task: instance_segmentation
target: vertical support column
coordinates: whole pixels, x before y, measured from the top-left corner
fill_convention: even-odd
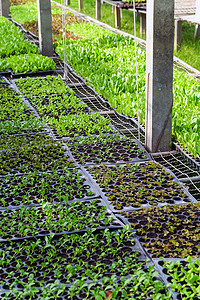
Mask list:
[[[101,0],[96,0],[96,19],[99,20],[101,19]]]
[[[197,39],[195,38],[200,37],[200,25],[198,24],[195,25],[195,29],[194,38]]]
[[[66,5],[70,5],[70,0],[66,0]]]
[[[146,13],[141,12],[140,15],[140,33],[141,35],[145,35],[146,33]]]
[[[83,10],[83,0],[79,0],[79,11]]]
[[[199,20],[200,18],[200,0],[196,0],[196,15]],[[200,25],[198,24],[195,25],[195,29],[194,38],[195,38],[200,36]]]
[[[174,33],[174,0],[152,0],[147,2],[147,56],[146,61],[147,65],[146,78],[146,128],[145,141],[146,147],[150,152],[165,151],[169,151],[170,147],[172,131],[172,114],[173,98],[172,94],[173,72],[173,55]]]
[[[39,42],[40,50],[41,54],[48,56],[53,56],[53,47],[52,30],[52,26],[51,9],[51,5],[50,0],[37,0],[38,10],[38,20],[39,38]]]
[[[175,28],[174,32],[175,30],[174,35],[174,50],[176,51],[180,50],[181,46],[182,30],[182,21],[177,19],[175,19]]]
[[[0,0],[0,16],[3,16],[8,18],[10,13],[10,4],[9,0]]]
[[[121,21],[120,8],[119,9],[116,5],[115,7],[115,27],[117,28],[121,28]]]

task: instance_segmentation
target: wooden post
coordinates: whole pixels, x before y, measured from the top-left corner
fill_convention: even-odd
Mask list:
[[[140,33],[141,35],[145,35],[146,33],[146,13],[140,13]]]
[[[182,21],[177,19],[175,21],[175,28],[174,32],[175,30],[174,37],[174,50],[176,51],[180,50],[181,46],[182,30]]]
[[[79,0],[79,11],[83,10],[83,0]]]
[[[198,24],[195,25],[195,29],[194,38],[197,39],[195,38],[200,37],[200,25]]]
[[[10,13],[10,4],[9,0],[0,0],[0,16],[3,16],[8,18]]]
[[[170,146],[172,133],[172,114],[173,98],[172,94],[173,72],[173,55],[174,33],[174,0],[152,0],[147,2],[147,43],[146,50],[147,48],[146,63],[147,67],[146,76],[146,126],[145,143],[148,150],[153,153],[160,151],[164,152],[170,150]]]
[[[99,20],[101,19],[101,0],[96,0],[96,19]]]
[[[51,9],[51,5],[50,0],[37,0],[38,10],[38,20],[39,38],[39,42],[40,50],[41,54],[51,57],[53,56],[53,47],[52,30],[52,26]]]
[[[66,5],[70,5],[70,0],[66,0]]]
[[[120,7],[119,9],[116,5],[115,8],[115,27],[117,28],[121,28],[121,20],[120,11]]]
[[[200,0],[196,0],[196,15],[199,19],[200,17]],[[195,25],[195,29],[194,38],[197,39],[195,38],[200,36],[200,25],[198,24]]]

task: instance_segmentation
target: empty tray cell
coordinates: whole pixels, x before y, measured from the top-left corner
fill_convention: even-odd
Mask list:
[[[185,187],[190,193],[197,201],[200,201],[200,180],[196,181],[191,181],[193,180],[186,182],[184,184]]]
[[[104,100],[100,97],[98,96],[94,96],[90,98],[86,98],[83,100],[93,111],[97,111],[99,112],[104,111],[102,112],[108,111],[108,112],[110,111],[110,107],[108,103],[109,102],[103,101]]]
[[[71,87],[71,88],[75,93],[75,95],[81,99],[88,98],[89,96],[89,98],[97,96],[97,95],[92,88],[91,88],[84,84],[84,85]]]
[[[128,138],[136,139],[139,140],[139,135],[138,130],[134,129],[136,130],[129,129],[131,130],[127,129],[121,129],[123,130],[119,130],[122,135]],[[144,144],[145,142],[145,136],[143,132],[143,131],[140,130],[140,143]]]

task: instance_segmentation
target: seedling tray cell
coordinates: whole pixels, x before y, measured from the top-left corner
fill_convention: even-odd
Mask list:
[[[16,120],[16,119],[22,121],[27,121],[35,118],[35,116],[32,111],[31,112],[28,108],[23,110],[11,110],[10,108],[9,112],[7,109],[5,110],[0,107],[1,111],[0,122],[2,122]]]
[[[150,156],[147,152],[141,145],[138,141],[134,140],[129,140],[117,134],[113,135],[102,135],[94,137],[83,138],[68,140],[70,141],[66,142],[70,149],[75,160],[84,165],[93,165],[103,163],[107,165],[115,163],[137,162],[141,161],[150,160]]]
[[[163,206],[167,204],[173,205],[176,204],[185,204],[188,202],[197,202],[188,192],[185,188],[183,188],[173,174],[160,165],[154,162],[147,162],[145,163],[128,164],[119,166],[114,165],[112,166],[106,166],[104,165],[87,167],[87,170],[91,173],[92,177],[101,189],[101,196],[106,199],[110,208],[113,212],[136,210],[153,206]]]
[[[135,230],[139,240],[148,253],[153,258],[157,257],[176,258],[181,258],[190,256],[195,257],[199,257],[200,241],[200,206],[198,202],[197,204],[187,203],[189,204],[177,206],[153,207],[148,209],[143,209],[139,211],[131,212],[121,213],[123,222],[130,225],[133,230]]]
[[[41,206],[43,202],[60,203],[66,203],[71,200],[92,199],[98,196],[98,192],[89,180],[85,177],[83,173],[76,169],[70,169],[66,168],[62,171],[56,172],[58,171],[40,173],[36,172],[23,175],[6,176],[0,177],[0,210],[11,209],[15,209],[25,205],[25,206],[29,207],[34,206]]]
[[[83,233],[87,230],[95,229],[99,231],[106,228],[113,229],[122,229],[124,224],[116,218],[113,214],[108,212],[101,199],[92,199],[89,201],[73,202],[62,204],[53,204],[46,202],[40,208],[32,207],[33,208],[22,207],[16,210],[12,210],[0,211],[0,242],[6,242],[8,237],[11,240],[16,240],[27,239],[35,237],[42,237],[47,236],[53,233],[56,235],[71,234],[79,232]],[[23,223],[25,219],[26,223]]]

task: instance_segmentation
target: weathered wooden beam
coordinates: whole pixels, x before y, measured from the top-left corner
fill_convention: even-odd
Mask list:
[[[52,30],[52,26],[51,9],[51,5],[50,0],[37,0],[38,10],[38,20],[39,38],[39,42],[40,50],[41,54],[48,56],[53,56],[53,47]]]
[[[146,33],[146,14],[144,13],[140,13],[140,33],[141,35],[145,35]]]
[[[200,37],[200,25],[198,24],[196,24],[195,27],[194,39],[197,39],[195,38]]]
[[[101,19],[101,0],[96,0],[96,19],[99,20]]]
[[[164,152],[170,150],[172,131],[172,114],[173,98],[172,94],[173,72],[173,55],[174,33],[174,0],[152,0],[147,2],[147,54],[146,63],[147,67],[146,76],[146,127],[145,140],[146,148],[151,152],[156,152],[160,151]]]
[[[196,0],[196,15],[200,20],[200,0]],[[200,25],[198,24],[195,25],[195,30],[194,37],[195,39],[200,36]]]
[[[9,0],[0,0],[0,16],[3,16],[8,18],[10,13],[10,4]]]
[[[182,21],[177,19],[175,19],[175,23],[174,38],[174,50],[176,51],[180,50],[181,46],[182,30]]]
[[[116,5],[115,7],[115,27],[117,28],[121,28],[121,20],[120,7],[119,9]]]
[[[79,11],[82,11],[83,9],[83,0],[79,0]]]

